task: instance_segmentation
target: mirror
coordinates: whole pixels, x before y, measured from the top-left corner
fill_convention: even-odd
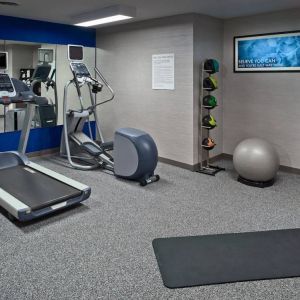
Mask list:
[[[68,45],[60,45],[12,41],[0,41],[0,51],[8,51],[8,70],[6,71],[11,77],[22,81],[25,88],[35,95],[36,109],[31,128],[50,127],[63,124],[63,106],[64,88],[67,82],[72,79],[72,73],[70,69],[70,63],[68,59]],[[19,104],[12,104],[5,107],[0,105],[0,132],[6,132],[20,130],[23,128],[26,105],[21,103]],[[94,69],[96,62],[96,49],[91,47],[84,47],[84,56],[83,63],[86,64],[92,75],[95,74]],[[69,90],[68,101],[68,108],[79,108],[79,102],[76,91],[75,86],[71,86]],[[88,89],[83,89],[82,93],[84,105],[86,107],[90,106],[90,97]]]
[[[0,105],[0,132],[3,132],[4,130],[4,106],[2,105]],[[5,42],[4,40],[0,40],[0,51],[5,51]]]
[[[4,43],[4,51],[8,52],[8,69],[6,72],[13,78],[22,81],[22,84],[18,84],[18,90],[24,92],[37,96],[35,99],[37,104],[34,119],[33,117],[32,128],[55,126],[56,122],[55,109],[57,101],[55,81],[56,59],[56,45],[14,41],[5,40]],[[2,132],[8,132],[22,129],[24,121],[26,105],[22,103],[8,105],[0,108],[2,116],[0,128]],[[52,111],[52,119],[47,118]]]

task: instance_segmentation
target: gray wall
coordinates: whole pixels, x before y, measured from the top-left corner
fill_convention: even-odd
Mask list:
[[[127,25],[113,27],[97,31],[97,65],[103,72],[114,88],[117,96],[115,101],[102,107],[100,113],[105,138],[110,138],[116,128],[128,126],[139,128],[149,132],[154,138],[157,143],[159,151],[159,156],[190,165],[198,164],[198,126],[199,118],[198,114],[199,106],[199,73],[201,61],[206,58],[213,57],[222,60],[222,41],[223,33],[222,22],[213,18],[192,14],[159,19]],[[152,90],[151,83],[151,62],[152,54],[162,54],[164,53],[175,53],[175,91]],[[215,131],[214,136],[218,141],[218,147],[215,153],[222,153],[222,115],[221,108],[216,115],[220,127]],[[216,95],[221,96],[221,88]]]
[[[7,45],[7,50],[9,53],[9,58],[11,62],[10,64],[9,62],[9,68],[8,72],[11,76],[15,78],[19,78],[20,74],[20,69],[23,68],[31,68],[35,67],[34,62],[33,54],[39,46],[34,46],[17,44]]]
[[[193,144],[194,140],[193,125],[193,15],[184,15],[119,26],[104,30],[97,30],[97,65],[107,78],[116,92],[115,101],[100,107],[100,115],[104,136],[108,139],[112,137],[114,130],[120,127],[135,127],[149,132],[158,144],[159,156],[191,165],[194,163],[193,156]],[[152,73],[151,62],[153,54],[162,54],[164,53],[175,53],[175,91],[152,90]]]
[[[224,122],[223,136],[225,153],[232,154],[234,149],[238,142],[248,137],[260,137],[268,140],[274,144],[280,155],[281,164],[297,168],[300,168],[300,139],[299,135],[300,123],[300,77],[299,73],[259,73],[245,74],[233,73],[233,37],[239,35],[243,35],[274,32],[300,30],[300,9],[284,12],[232,19],[225,21],[224,43],[224,68],[223,72],[224,100],[224,108],[223,112]]]

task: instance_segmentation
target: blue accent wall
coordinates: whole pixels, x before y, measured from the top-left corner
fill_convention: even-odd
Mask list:
[[[61,124],[60,126],[45,128],[41,128],[31,129],[29,137],[27,149],[26,151],[27,153],[40,151],[44,150],[53,149],[60,147],[61,136],[63,127]],[[19,131],[15,131],[13,132],[9,132],[0,134],[0,152],[9,151],[17,151],[21,132]],[[95,122],[91,120],[91,126],[93,138],[95,139],[96,133],[96,129]],[[89,136],[88,124],[85,124],[84,131]]]
[[[87,28],[69,25],[33,20],[0,15],[0,22],[2,26],[0,26],[0,39],[42,43],[61,44],[65,45],[70,44],[82,45],[88,47],[96,47],[96,30],[92,28]]]
[[[0,15],[0,39],[5,40],[11,40],[42,43],[59,44],[65,45],[72,44],[81,45],[87,47],[96,47],[96,29],[79,27],[70,25],[47,22]],[[35,152],[59,147],[62,130],[62,125],[50,128],[42,128],[32,129],[30,135],[28,143],[27,152]],[[0,151],[8,151],[17,150],[20,136],[20,131],[15,132],[1,133],[0,136]],[[95,135],[95,124],[92,123],[93,134]]]

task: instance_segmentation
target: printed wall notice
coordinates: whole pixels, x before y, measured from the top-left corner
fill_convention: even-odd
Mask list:
[[[174,57],[175,57],[174,53],[172,54],[160,54],[152,55],[152,89],[159,90],[174,90],[175,88],[174,77]]]

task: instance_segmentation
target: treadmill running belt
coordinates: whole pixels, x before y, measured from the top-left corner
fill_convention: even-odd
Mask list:
[[[0,188],[1,188],[34,210],[40,209],[81,195],[81,191],[74,188],[51,177],[38,171],[22,165],[21,165],[1,170],[0,171]]]

